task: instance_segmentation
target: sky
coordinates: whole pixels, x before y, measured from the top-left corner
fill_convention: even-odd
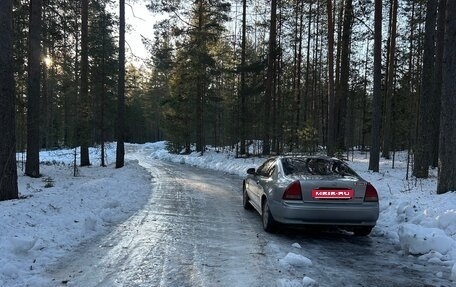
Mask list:
[[[126,55],[131,58],[132,54],[135,58],[134,63],[141,66],[142,62],[140,59],[146,59],[150,58],[149,54],[142,42],[142,36],[148,39],[153,40],[154,34],[153,26],[158,16],[152,14],[146,7],[147,1],[143,0],[125,6],[126,18],[126,23],[128,28],[129,28],[126,34],[126,48],[130,51],[130,55]]]
[[[265,159],[255,158],[240,159],[227,150],[216,151],[210,148],[202,157],[197,153],[186,155],[168,154],[165,141],[140,145],[126,144],[127,155],[126,166],[121,169],[114,169],[115,143],[108,144],[107,157],[108,168],[99,167],[100,149],[91,148],[90,153],[93,166],[78,168],[79,177],[74,177],[72,172],[73,150],[44,151],[40,153],[42,178],[35,179],[24,176],[20,163],[18,167],[20,199],[0,202],[0,255],[0,286],[51,286],[50,278],[46,277],[46,272],[57,259],[67,257],[85,241],[107,234],[139,210],[152,191],[151,185],[157,180],[151,181],[153,175],[128,156],[139,151],[151,158],[206,168],[226,173],[244,176],[247,168],[259,166]],[[437,264],[441,270],[433,275],[456,285],[456,198],[454,192],[441,195],[435,195],[437,181],[435,171],[431,171],[431,178],[422,180],[405,180],[406,152],[396,154],[395,170],[391,168],[391,161],[381,160],[379,173],[368,172],[368,154],[356,153],[348,164],[359,174],[374,185],[379,192],[380,202],[380,217],[370,236],[374,238],[384,238],[394,246],[400,256],[411,256],[425,263]],[[317,267],[311,264],[318,258],[309,258],[301,254],[297,243],[287,247],[288,251],[277,261],[277,265]],[[277,286],[316,286],[314,279],[304,276],[293,281],[278,282]],[[242,197],[239,190],[238,198],[241,206]]]

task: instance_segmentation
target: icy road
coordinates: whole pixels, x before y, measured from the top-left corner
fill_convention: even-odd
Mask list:
[[[145,199],[143,208],[126,221],[115,227],[109,235],[84,243],[70,256],[62,260],[49,271],[57,286],[307,286],[304,277],[310,277],[322,286],[450,286],[449,282],[436,276],[440,267],[410,257],[398,255],[397,251],[384,237],[356,237],[344,231],[319,231],[284,229],[277,234],[267,234],[262,230],[260,215],[242,209],[241,178],[217,172],[205,170],[183,165],[167,163],[149,158],[145,152],[138,151],[128,156],[139,161],[153,176],[150,198]]]

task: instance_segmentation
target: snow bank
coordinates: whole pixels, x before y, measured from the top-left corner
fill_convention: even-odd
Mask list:
[[[241,176],[245,176],[247,168],[258,167],[264,159],[254,157],[250,158],[237,158],[228,150],[217,151],[211,150],[206,151],[202,157],[197,151],[187,155],[170,154],[166,149],[166,142],[158,142],[154,143],[146,144],[146,149],[150,150],[150,156],[153,158],[165,160],[177,163],[186,164],[203,168],[211,169]]]
[[[0,202],[0,209],[2,216],[0,223],[0,286],[50,286],[54,285],[42,277],[47,266],[66,254],[83,241],[107,232],[112,224],[116,224],[128,218],[135,211],[146,202],[150,191],[150,175],[134,161],[126,161],[125,168],[115,169],[113,165],[104,168],[97,166],[97,149],[91,149],[91,159],[94,166],[79,168],[79,177],[73,177],[72,158],[72,151],[59,151],[43,152],[39,155],[42,160],[41,171],[43,177],[34,179],[27,177],[19,170],[19,188],[21,199]],[[114,157],[112,148],[107,151],[108,164]],[[45,179],[51,179],[52,185],[46,188]]]
[[[444,232],[443,230],[436,228],[423,227],[415,224],[406,223],[399,226],[399,231],[398,231],[400,242],[402,249],[414,255],[418,255],[430,253],[432,251],[445,255],[456,248],[455,241]]]
[[[456,281],[456,264],[454,264],[454,265],[451,272],[450,280],[454,281],[455,283]]]

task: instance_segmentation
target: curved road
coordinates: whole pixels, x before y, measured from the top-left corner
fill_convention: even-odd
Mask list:
[[[341,231],[315,232],[307,230],[283,229],[277,234],[267,234],[262,230],[260,216],[253,212],[245,211],[242,207],[241,185],[242,179],[238,177],[188,166],[158,161],[147,157],[147,151],[133,151],[129,152],[129,158],[138,160],[153,176],[152,190],[142,209],[138,211],[129,219],[118,226],[108,235],[82,245],[68,258],[64,258],[49,272],[58,286],[297,286],[305,276],[310,276],[322,286],[450,286],[449,281],[435,276],[443,267],[396,254],[397,250],[383,237],[356,237]],[[300,254],[312,260],[312,266],[295,266],[285,265],[278,261],[290,252]],[[292,243],[299,243],[303,249],[292,248]]]

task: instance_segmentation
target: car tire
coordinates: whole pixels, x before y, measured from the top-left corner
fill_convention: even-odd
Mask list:
[[[269,206],[267,199],[265,199],[262,205],[262,215],[263,229],[267,232],[272,233],[275,231],[277,224],[277,223],[274,219],[270,211]]]
[[[248,196],[245,185],[244,183],[243,188],[243,205],[244,209],[248,210],[252,210],[253,208],[253,207],[250,202],[250,198]]]
[[[355,227],[353,230],[355,236],[366,236],[370,234],[373,228],[373,226],[366,226],[362,227]]]

